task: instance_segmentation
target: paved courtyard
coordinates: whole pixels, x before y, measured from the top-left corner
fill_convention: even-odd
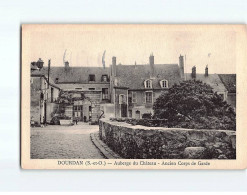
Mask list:
[[[50,125],[43,128],[39,127],[31,128],[31,158],[34,159],[100,159],[104,158],[100,151],[98,150],[92,142],[90,137],[90,133],[98,132],[99,128],[97,125],[90,125],[83,123],[79,123],[78,125],[68,126]]]

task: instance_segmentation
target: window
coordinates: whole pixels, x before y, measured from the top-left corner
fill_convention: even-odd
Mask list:
[[[137,101],[137,96],[136,92],[132,92],[132,103],[136,103]]]
[[[108,92],[108,88],[102,88],[102,99],[109,99]]]
[[[168,81],[166,80],[161,80],[160,82],[161,88],[168,88]]]
[[[107,82],[108,80],[108,76],[106,75],[102,75],[102,80],[103,82]]]
[[[150,80],[145,80],[144,83],[145,88],[152,88],[152,81]]]
[[[51,88],[51,102],[53,102],[53,100],[54,88]]]
[[[95,88],[89,88],[89,90],[95,90]]]
[[[75,88],[75,90],[82,90],[82,88]]]
[[[82,116],[83,106],[77,105],[75,106],[73,106],[73,116],[76,117],[81,118]]]
[[[94,80],[95,82],[95,75],[89,75],[89,81],[93,82]]]
[[[124,94],[120,94],[119,97],[119,104],[125,104],[126,103],[125,96]]]
[[[146,100],[145,98],[146,102],[147,103],[152,103],[153,101],[153,93],[151,92],[146,92]]]
[[[132,110],[129,110],[128,117],[132,118]]]

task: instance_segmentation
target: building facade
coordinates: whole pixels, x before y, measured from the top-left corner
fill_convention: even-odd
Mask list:
[[[109,68],[95,67],[70,67],[67,61],[64,67],[50,67],[49,72],[47,67],[43,67],[38,70],[32,71],[31,78],[38,75],[46,80],[54,81],[54,85],[59,92],[60,93],[55,92],[57,96],[61,93],[67,93],[75,99],[83,95],[84,99],[78,100],[73,102],[73,104],[61,104],[61,102],[56,102],[58,108],[55,111],[48,108],[47,104],[45,105],[43,110],[40,114],[41,119],[45,116],[51,115],[51,112],[55,112],[55,114],[63,114],[68,117],[75,118],[80,121],[88,122],[89,121],[96,122],[104,113],[101,108],[111,103],[111,98],[109,89],[110,85]],[[40,123],[47,122],[49,123],[51,118],[47,116],[44,120],[40,120]],[[31,104],[32,109],[31,114],[32,116],[35,109],[33,106],[35,104]],[[31,91],[33,91],[35,87],[34,85],[31,85]],[[38,99],[31,95],[31,99]],[[35,117],[35,121],[37,121],[37,117]],[[47,99],[46,102],[50,102]]]
[[[116,59],[114,56],[112,60],[111,71],[111,85],[112,97],[115,109],[115,117],[128,117],[140,119],[146,114],[153,114],[153,104],[158,97],[163,92],[167,90],[176,83],[178,83],[183,80],[183,73],[184,67],[183,60],[183,56],[180,56],[179,64],[155,64],[153,54],[149,58],[149,63],[142,65],[116,65]]]
[[[44,124],[51,120],[54,114],[58,108],[58,104],[56,103],[60,92],[60,88],[51,80],[48,82],[47,76],[43,74],[33,74],[31,75],[30,84],[31,88],[30,92],[31,96],[31,106],[30,104],[31,112],[31,121],[35,122],[39,124]]]
[[[236,75],[209,74],[206,66],[204,74],[197,74],[195,65],[192,69],[191,73],[184,73],[184,57],[180,55],[178,59],[178,64],[155,64],[154,56],[150,55],[148,64],[138,65],[125,65],[117,64],[116,56],[112,58],[112,63],[109,67],[70,67],[67,61],[63,67],[50,67],[49,72],[47,67],[42,67],[37,70],[33,69],[31,73],[31,115],[35,121],[41,123],[50,122],[51,118],[58,113],[62,113],[71,118],[75,118],[81,121],[88,122],[86,121],[97,122],[100,117],[127,117],[139,119],[153,114],[153,105],[156,100],[162,93],[166,91],[174,85],[184,80],[196,79],[208,84],[226,101],[235,108],[236,106]],[[63,107],[57,100],[62,93],[66,93],[74,98],[80,98],[72,103]],[[83,95],[84,99],[80,99]]]

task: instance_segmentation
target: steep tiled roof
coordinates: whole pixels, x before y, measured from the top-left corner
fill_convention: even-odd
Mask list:
[[[213,89],[215,91],[221,92],[226,91],[226,89],[224,85],[221,80],[217,74],[210,74],[207,76],[206,76],[203,74],[196,74],[196,80],[199,80],[205,83],[210,85]],[[187,80],[192,79],[191,74],[192,73],[185,73],[185,76]]]
[[[221,80],[226,88],[228,92],[232,93],[236,93],[236,74],[219,74],[219,76]]]
[[[88,78],[89,80],[89,75],[91,74],[95,75],[95,83],[101,83],[102,75],[108,75],[109,77],[109,68],[97,67],[70,67],[66,69],[64,68],[66,67],[51,67],[50,72],[50,77],[55,81],[57,77],[58,79],[59,84],[60,82],[81,83],[89,83]],[[44,67],[40,70],[34,71],[33,70],[32,75],[45,74],[47,75],[48,71],[48,67]]]
[[[117,86],[126,87],[130,89],[145,89],[144,85],[144,81],[148,79],[150,79],[151,69],[150,65],[118,65],[116,66],[117,70]],[[162,79],[168,80],[168,86],[170,87],[175,83],[179,83],[177,82],[181,81],[180,75],[179,68],[177,64],[155,64],[154,67],[155,72],[154,74],[154,78],[152,78],[152,82],[154,90],[155,89],[161,89],[160,82]]]

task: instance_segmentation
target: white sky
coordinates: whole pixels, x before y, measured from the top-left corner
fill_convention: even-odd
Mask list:
[[[148,64],[150,53],[153,53],[155,60],[155,64],[178,63],[179,54],[186,55],[186,68],[185,72],[191,72],[191,67],[196,65],[198,73],[203,73],[207,63],[209,67],[209,73],[236,73],[235,67],[236,59],[236,50],[235,46],[236,42],[235,32],[229,28],[188,28],[184,26],[172,28],[165,26],[144,26],[146,25],[139,26],[107,25],[93,26],[85,25],[87,26],[78,25],[74,26],[66,25],[46,25],[31,29],[30,40],[30,61],[35,61],[42,57],[46,67],[48,59],[51,59],[51,66],[63,66],[63,56],[66,49],[67,49],[66,59],[70,61],[70,66],[102,66],[101,60],[104,50],[106,50],[105,61],[107,67],[111,62],[112,55],[117,57],[117,63],[130,65],[135,63],[140,64]],[[210,52],[210,57],[207,56]]]

